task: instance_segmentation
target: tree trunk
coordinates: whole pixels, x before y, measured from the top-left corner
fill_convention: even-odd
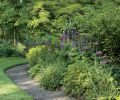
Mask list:
[[[14,32],[14,45],[16,45],[16,38],[15,29]]]

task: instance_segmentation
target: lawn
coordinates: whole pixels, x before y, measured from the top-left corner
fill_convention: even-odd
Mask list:
[[[5,73],[4,71],[6,71],[4,70],[15,65],[21,64],[26,62],[26,60],[22,58],[0,58],[0,100],[32,100],[32,97],[30,96],[21,89],[14,84],[8,77]]]

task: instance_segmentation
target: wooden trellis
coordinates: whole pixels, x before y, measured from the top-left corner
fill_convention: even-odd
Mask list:
[[[79,42],[78,44],[79,44],[78,48],[79,46],[79,49],[81,52],[87,50],[91,50],[92,46],[91,37],[86,33],[81,33],[79,36],[79,40],[78,38]]]
[[[83,52],[87,50],[92,50],[92,44],[90,35],[86,33],[79,33],[79,31],[75,29],[69,29],[71,30],[66,30],[62,32],[64,33],[60,36],[55,34],[49,33],[51,34],[48,34],[50,37],[48,40],[48,41],[45,42],[41,44],[42,43],[35,44],[38,45],[45,45],[50,48],[51,46],[52,40],[51,42],[51,36],[56,36],[54,37],[61,38],[61,36],[62,36],[62,40],[59,42],[62,44],[57,44],[57,46],[54,47],[58,48],[63,47],[61,49],[65,47],[64,45],[67,44],[73,48],[78,48],[79,50],[79,51]],[[54,44],[56,45],[56,43]]]
[[[72,48],[77,47],[79,50],[80,51],[82,52],[88,50],[92,50],[92,44],[90,35],[86,33],[80,33],[76,30],[75,29],[71,29],[71,30],[64,31],[62,35],[63,35],[62,42],[61,40],[62,44],[61,42],[62,45],[66,43],[70,44],[70,46],[74,47]],[[66,37],[67,35],[67,39]]]

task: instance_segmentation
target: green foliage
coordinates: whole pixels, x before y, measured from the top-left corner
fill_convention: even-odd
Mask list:
[[[20,56],[20,52],[18,52],[10,42],[5,41],[1,41],[0,44],[0,58],[2,56],[3,57],[7,57],[16,56]]]
[[[44,88],[49,90],[53,90],[60,87],[61,85],[62,87],[62,82],[65,70],[66,69],[64,63],[60,62],[56,62],[56,63],[48,65],[48,66],[45,67],[47,68],[43,68],[39,69],[41,70],[38,75],[40,76],[38,76],[40,84],[40,85],[44,87]]]
[[[120,73],[119,75],[120,71],[120,67],[117,65],[110,65],[108,66],[112,68],[112,75],[118,83],[118,88],[120,85]]]
[[[115,96],[117,91],[116,86],[118,85],[117,83],[119,79],[117,78],[120,77],[116,74],[113,75],[113,74],[115,70],[107,64],[104,68],[104,66],[99,64],[100,63],[96,61],[94,62],[92,61],[96,59],[88,52],[84,53],[83,52],[82,56],[76,48],[72,48],[72,49],[66,47],[66,48],[60,51],[56,50],[48,51],[48,48],[44,46],[38,46],[29,50],[29,52],[27,55],[28,60],[31,66],[29,71],[30,75],[38,80],[41,85],[42,86],[46,89],[53,90],[57,88],[58,88],[64,84],[65,89],[68,94],[72,94],[79,97],[81,96],[85,96],[86,99],[97,98],[102,97]],[[67,68],[67,73],[66,71]]]
[[[32,20],[31,19],[29,23],[28,21],[28,26],[33,26],[35,29],[35,27],[39,27],[41,24],[44,28],[44,24],[48,23],[46,24],[48,24],[49,20],[49,12],[45,10],[44,5],[44,3],[42,2],[35,2],[35,5],[33,7],[32,12],[31,10]]]
[[[21,42],[22,40],[22,43],[25,38],[24,36],[26,35],[24,34],[25,32],[27,36],[27,30],[25,26],[28,21],[29,16],[27,15],[30,13],[26,13],[30,11],[30,10],[29,6],[27,2],[24,2],[22,5],[21,3],[17,1],[18,2],[10,1],[9,1],[4,0],[0,1],[0,26],[1,33],[0,38],[1,39],[9,40],[15,44],[15,42],[19,41]]]
[[[31,77],[35,77],[36,75],[40,73],[41,67],[42,66],[44,65],[36,64],[38,65],[36,65],[29,69],[31,70],[28,71]]]
[[[51,53],[51,51],[48,51],[48,48],[44,46],[36,46],[38,47],[31,48],[27,54],[26,55],[27,58],[30,64],[30,66],[31,66],[29,71],[30,75],[31,76],[37,79],[38,80],[39,80],[40,85],[44,87],[46,89],[53,90],[60,87],[62,84],[62,82],[65,70],[66,70],[66,66],[67,62],[65,62],[65,59],[61,58],[65,56],[60,57],[59,56],[57,56],[61,54],[56,51],[55,53],[54,49]]]
[[[82,11],[82,6],[79,4],[72,4],[70,5],[69,5],[60,9],[59,9],[57,13],[58,13],[57,16],[61,16],[64,15],[62,16],[67,15],[70,17],[74,14],[72,13],[76,14],[74,13],[81,13]]]
[[[111,73],[110,70],[106,69],[105,69],[99,64],[95,65],[91,63],[91,64],[83,60],[82,61],[78,61],[75,63],[68,66],[67,71],[65,75],[64,81],[64,85],[67,93],[75,95],[78,97],[84,96],[87,99],[85,100],[90,100],[94,98],[97,98],[103,96],[101,97],[115,96],[116,92],[116,89],[114,84],[115,82],[112,76],[111,77]]]
[[[91,98],[110,97],[108,96],[114,97],[116,94],[117,88],[116,90],[117,83],[118,82],[114,80],[114,78],[119,80],[118,78],[119,76],[115,74],[114,76],[113,74],[115,70],[112,71],[112,67],[109,67],[109,65],[105,65],[107,66],[105,67],[101,65],[96,61],[93,63],[92,59],[93,61],[92,55],[86,52],[86,53],[81,55],[75,47],[74,49],[66,48],[61,51],[56,50],[48,51],[48,48],[44,46],[38,46],[29,50],[29,53],[27,54],[27,58],[31,66],[29,71],[30,75],[38,80],[41,86],[42,86],[46,89],[53,90],[60,87],[60,86],[64,85],[65,89],[68,94],[71,94],[79,97],[83,96],[88,100],[93,99]],[[67,69],[67,73],[66,71]]]
[[[26,48],[23,44],[19,43],[17,43],[17,45],[15,47],[19,53],[20,51],[21,55],[23,53],[24,55],[24,51]]]
[[[111,58],[111,60],[115,61],[113,60],[119,61],[120,52],[119,51],[119,47],[120,43],[119,45],[120,41],[119,43],[120,39],[119,41],[120,36],[119,33],[120,33],[119,29],[120,25],[119,18],[120,13],[119,10],[120,12],[119,8],[110,8],[115,10],[113,12],[113,10],[108,12],[108,10],[103,13],[99,14],[95,22],[96,22],[97,25],[95,26],[97,27],[95,31],[93,32],[98,31],[100,32],[95,34],[97,35],[101,43],[101,46],[104,52],[105,51]]]
[[[119,97],[113,97],[109,96],[111,97],[101,97],[97,99],[100,100],[115,100],[113,99],[118,100],[119,100]]]
[[[26,57],[30,64],[30,66],[32,66],[36,65],[39,59],[41,60],[43,56],[44,57],[46,56],[44,56],[46,53],[46,47],[44,46],[36,46],[38,47],[34,47],[30,49],[29,50],[29,51],[26,55]],[[42,60],[43,62],[44,60],[45,59]]]
[[[119,0],[65,0],[67,1],[61,0],[56,0],[58,1],[53,0],[49,1],[50,0],[37,0],[33,1],[29,0],[21,2],[17,1],[10,1],[2,0],[0,3],[1,14],[0,19],[0,31],[1,29],[0,38],[3,39],[10,40],[15,43],[16,42],[25,42],[26,44],[31,46],[31,44],[40,42],[41,44],[44,40],[48,40],[46,34],[53,33],[51,34],[56,34],[60,35],[65,29],[70,29],[74,27],[76,27],[80,32],[81,33],[87,33],[98,39],[100,43],[101,43],[100,48],[101,49],[108,54],[111,60],[111,61],[115,61],[119,63],[120,56],[119,47],[120,43],[119,41],[120,36],[119,34],[120,22],[119,18],[120,14],[120,9],[119,4],[120,4]],[[53,42],[55,40],[59,41],[54,36],[50,36],[53,38]]]

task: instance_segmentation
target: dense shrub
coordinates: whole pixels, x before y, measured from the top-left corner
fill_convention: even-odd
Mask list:
[[[116,92],[115,84],[114,86],[115,81],[111,75],[111,74],[110,70],[107,70],[105,69],[100,65],[96,63],[96,65],[95,65],[91,63],[91,64],[85,61],[77,61],[77,62],[68,66],[67,71],[64,78],[64,83],[65,89],[68,94],[72,94],[80,98],[80,96],[83,96],[87,99],[85,100],[90,100],[103,96],[103,97],[110,96],[114,96],[116,94],[115,90]]]
[[[99,20],[95,21],[97,25],[97,27],[100,27],[96,29],[98,30],[96,31],[99,31],[99,33],[97,33],[100,41],[101,42],[101,46],[103,50],[108,54],[106,55],[109,55],[112,61],[113,63],[113,61],[115,62],[119,62],[120,60],[120,50],[119,52],[120,46],[120,33],[119,35],[120,31],[119,29],[120,27],[120,21],[119,19],[120,13],[118,13],[120,10],[119,8],[112,8],[110,8],[115,10],[113,10],[108,12],[104,12],[104,13],[99,15],[98,18],[98,19]],[[109,13],[110,12],[112,13]]]
[[[31,67],[30,67],[29,71],[28,71],[31,77],[33,77],[37,79],[39,77],[38,74],[40,73],[41,69],[48,67],[49,63],[45,61],[42,61],[40,58],[39,60],[36,65],[35,65]]]
[[[30,68],[29,71],[28,71],[31,77],[35,77],[36,75],[40,73],[41,67],[43,65],[37,64],[36,65]]]
[[[45,63],[47,64],[51,63],[49,64],[53,63],[58,60],[62,60],[63,62],[63,58],[60,58],[59,56],[60,54],[54,50],[51,49],[53,48],[50,48],[44,45],[40,46],[37,46],[30,49],[29,50],[27,54],[26,53],[26,58],[27,58],[30,64],[31,67],[32,65],[32,67],[36,65],[37,64],[41,63],[41,62],[45,62],[44,65]],[[42,65],[44,63],[40,64]]]
[[[62,82],[65,70],[66,70],[66,66],[65,68],[64,63],[58,62],[59,63],[56,62],[55,64],[51,64],[47,66],[45,67],[47,68],[41,68],[41,70],[39,74],[39,79],[40,85],[44,87],[46,89],[53,90],[60,87],[61,85],[62,87]]]
[[[1,41],[0,44],[0,58],[2,56],[3,57],[7,57],[16,56],[20,56],[20,54],[9,41]]]
[[[83,28],[81,30],[81,31],[86,32],[89,34],[92,34],[94,39],[95,39],[100,42],[99,47],[99,49],[101,49],[105,52],[106,52],[109,57],[111,60],[111,62],[115,62],[119,63],[120,59],[120,33],[119,35],[120,31],[120,22],[119,18],[120,14],[120,8],[116,5],[110,5],[113,3],[108,3],[108,1],[105,1],[105,4],[104,2],[100,9],[93,11],[95,10],[90,10],[89,14],[87,16],[83,17],[77,17],[78,23],[80,22],[79,27]],[[91,18],[89,17],[92,16]]]
[[[35,66],[37,63],[39,59],[43,61],[44,61],[44,60],[46,53],[47,50],[45,46],[38,46],[34,47],[30,49],[29,50],[29,51],[26,55],[26,57],[29,62],[30,66]]]
[[[109,67],[112,67],[112,74],[116,81],[118,82],[118,86],[120,87],[120,66],[116,65],[109,65]]]

